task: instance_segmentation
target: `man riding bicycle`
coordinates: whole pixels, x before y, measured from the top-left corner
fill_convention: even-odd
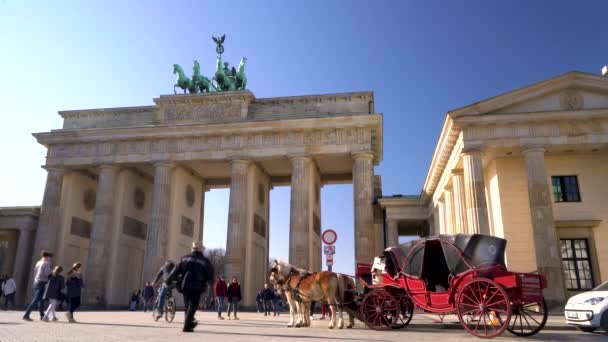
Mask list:
[[[175,267],[175,263],[171,260],[167,260],[163,266],[159,270],[157,274],[155,279],[154,284],[158,284],[158,283],[162,278],[162,283],[157,300],[158,313],[155,317],[156,321],[157,320],[162,317],[164,308],[165,301],[167,294],[171,294],[172,289],[175,288],[175,284],[167,285],[166,281],[168,277]]]

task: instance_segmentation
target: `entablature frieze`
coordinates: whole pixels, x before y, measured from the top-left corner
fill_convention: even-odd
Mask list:
[[[160,138],[156,139],[150,138],[145,139],[133,137],[132,139],[101,142],[61,142],[48,145],[47,165],[66,164],[70,165],[92,163],[96,164],[110,162],[148,162],[160,160],[233,159],[234,157],[245,156],[252,158],[261,157],[269,158],[273,156],[283,157],[287,154],[301,154],[348,153],[363,149],[377,151],[378,147],[373,145],[372,141],[373,129],[368,127],[352,127],[346,128],[307,130],[296,130],[277,132],[246,133],[230,135],[211,135],[187,137]],[[380,157],[376,151],[374,155],[377,163]]]

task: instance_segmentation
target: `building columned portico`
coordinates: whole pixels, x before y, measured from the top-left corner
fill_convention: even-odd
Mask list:
[[[429,226],[429,234],[489,234],[507,239],[506,263],[510,270],[528,272],[537,270],[547,277],[548,287],[544,292],[549,305],[563,305],[567,296],[588,290],[608,280],[608,211],[605,204],[608,200],[608,183],[604,181],[608,168],[608,77],[578,72],[572,72],[497,96],[447,113],[438,143],[420,196],[380,198],[379,202],[385,210],[387,242],[395,242],[395,231],[402,235],[422,235],[405,229],[407,222],[423,219]]]
[[[290,242],[290,262],[313,271],[321,270],[321,204],[320,188],[325,184],[354,183],[356,260],[367,261],[375,255],[376,235],[374,228],[374,166],[382,160],[382,116],[374,112],[373,94],[368,92],[262,99],[257,99],[248,91],[162,96],[154,100],[155,106],[67,111],[60,113],[64,120],[63,129],[34,134],[37,140],[48,148],[46,167],[48,174],[34,250],[48,249],[55,252],[57,264],[68,265],[78,261],[85,263],[86,292],[84,301],[90,305],[124,305],[131,291],[152,278],[165,260],[178,258],[188,252],[192,240],[202,240],[205,190],[216,188],[230,188],[226,259],[226,277],[236,276],[241,279],[245,305],[253,305],[256,291],[266,282],[269,236],[269,192],[275,185],[291,185]]]

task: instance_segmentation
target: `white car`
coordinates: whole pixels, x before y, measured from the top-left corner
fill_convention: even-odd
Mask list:
[[[574,296],[569,299],[565,307],[565,317],[568,324],[578,326],[576,327],[585,332],[592,332],[601,327],[604,331],[608,332],[608,282],[606,282],[590,291],[579,294]]]

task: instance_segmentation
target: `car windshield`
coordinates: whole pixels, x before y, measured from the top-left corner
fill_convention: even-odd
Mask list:
[[[608,291],[608,282],[606,282],[601,285],[593,289],[593,291]]]

